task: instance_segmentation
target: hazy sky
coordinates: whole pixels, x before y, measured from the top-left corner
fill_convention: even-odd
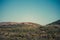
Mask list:
[[[44,25],[52,22],[60,19],[60,1],[58,0],[0,0],[0,22],[32,22]]]

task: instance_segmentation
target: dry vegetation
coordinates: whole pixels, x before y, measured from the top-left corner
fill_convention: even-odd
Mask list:
[[[7,26],[3,25],[5,26],[0,26],[0,40],[60,40],[60,26],[53,25],[49,26],[51,25],[47,26],[39,26],[35,24],[35,27],[31,26],[33,25],[28,25],[24,24],[22,25],[9,25]]]

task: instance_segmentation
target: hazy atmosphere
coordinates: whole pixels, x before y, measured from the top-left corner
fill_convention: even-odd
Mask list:
[[[47,24],[60,19],[60,0],[0,0],[0,22],[32,22],[37,23],[43,25]]]

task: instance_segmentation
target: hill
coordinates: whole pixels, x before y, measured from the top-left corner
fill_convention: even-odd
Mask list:
[[[28,27],[26,26],[31,27],[38,27],[42,25],[30,22],[24,22],[20,23],[16,22],[1,22],[0,25],[1,28],[4,27],[2,28],[7,27],[19,27],[17,26],[22,27]]]
[[[14,22],[1,22],[0,25],[0,40],[27,40],[38,39],[39,35],[39,31],[40,33],[39,28],[40,27],[42,26],[39,24],[34,23],[30,22],[24,22],[20,23]],[[32,37],[33,37],[33,38],[32,39]],[[35,38],[36,37],[38,38]]]
[[[51,34],[51,37],[55,38],[54,40],[60,40],[60,20],[58,20],[53,22],[49,24],[48,24],[45,26],[47,30],[47,33]],[[55,37],[53,37],[53,36],[54,36]]]
[[[47,24],[48,25],[60,25],[60,20],[56,20],[58,21],[55,21],[51,23]]]
[[[59,20],[54,22],[53,22],[45,26],[40,25],[40,24],[29,22],[24,22],[20,23],[14,22],[0,22],[0,40],[60,40],[60,21]]]

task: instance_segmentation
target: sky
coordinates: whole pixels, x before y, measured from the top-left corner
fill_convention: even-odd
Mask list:
[[[0,0],[0,22],[30,22],[37,23],[43,25],[45,25],[54,21],[59,20],[60,20],[60,0]]]

